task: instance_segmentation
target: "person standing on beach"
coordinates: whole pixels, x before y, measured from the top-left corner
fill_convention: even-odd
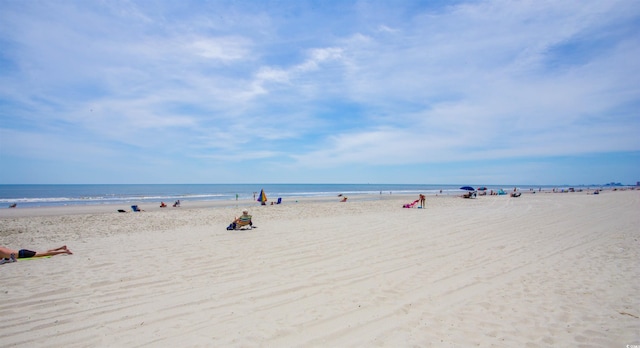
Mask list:
[[[425,208],[426,200],[426,198],[424,194],[420,194],[419,196],[420,206],[423,208]]]
[[[28,258],[39,257],[52,256],[62,254],[74,254],[67,248],[66,244],[58,248],[52,249],[42,252],[38,252],[25,249],[15,250],[4,247],[0,247],[0,261],[9,262],[15,262],[17,258]]]

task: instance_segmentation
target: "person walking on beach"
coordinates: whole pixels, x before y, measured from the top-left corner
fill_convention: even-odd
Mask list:
[[[62,254],[74,254],[67,248],[66,244],[58,248],[52,249],[42,252],[38,252],[25,249],[16,250],[10,249],[6,247],[0,247],[0,259],[1,263],[9,262],[13,262],[18,261],[15,259],[24,258],[43,257],[48,256],[52,256]]]

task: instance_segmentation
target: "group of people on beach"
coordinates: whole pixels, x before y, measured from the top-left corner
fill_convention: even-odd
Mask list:
[[[180,207],[181,202],[179,201],[181,200],[177,200],[173,205],[173,207]],[[163,200],[160,205],[160,208],[164,208],[168,206],[166,204]]]
[[[67,254],[69,255],[73,254],[66,245],[60,247],[43,251],[35,251],[27,249],[22,249],[16,250],[8,248],[9,247],[0,246],[0,264],[10,263],[18,261],[18,259],[22,259],[43,257],[52,256],[63,254]],[[247,226],[250,228],[256,228],[257,226],[253,225],[252,217],[247,210],[243,210],[242,215],[238,217],[235,217],[227,229],[230,230],[235,230]]]
[[[0,264],[14,262],[21,258],[33,258],[51,256],[62,254],[73,254],[67,247],[65,244],[63,246],[45,251],[35,251],[24,249],[15,250],[5,247],[0,247]],[[235,230],[247,226],[250,228],[257,228],[253,224],[251,215],[249,215],[249,210],[243,210],[242,215],[235,217],[227,228],[229,230]],[[426,201],[425,195],[421,194],[420,193],[419,198],[420,205],[424,208]],[[347,196],[340,195],[342,202],[347,202]],[[179,200],[174,203],[173,207],[180,207],[180,202]],[[165,203],[162,201],[160,207],[166,207]]]

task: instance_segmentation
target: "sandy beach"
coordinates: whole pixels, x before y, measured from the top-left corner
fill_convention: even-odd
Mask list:
[[[624,347],[640,343],[640,190],[588,193],[523,193],[522,197],[486,196],[470,199],[447,196],[428,196],[426,209],[402,209],[402,205],[418,198],[413,196],[350,197],[346,204],[330,199],[287,201],[280,205],[257,206],[252,202],[185,202],[181,208],[142,207],[145,213],[116,213],[117,206],[0,209],[0,246],[41,250],[66,244],[75,254],[0,265],[0,312],[4,321],[0,329],[0,346],[67,347],[421,347],[551,347]],[[245,231],[226,231],[225,226],[247,206],[258,228]]]

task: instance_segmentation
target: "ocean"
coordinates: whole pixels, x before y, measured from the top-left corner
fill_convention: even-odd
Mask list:
[[[236,194],[239,200],[253,199],[255,193],[256,197],[263,188],[270,202],[280,197],[316,197],[344,195],[417,194],[422,193],[427,195],[439,193],[446,194],[460,194],[460,185],[380,184],[102,184],[79,184],[77,185],[0,185],[0,207],[16,203],[19,207],[33,207],[79,205],[90,205],[157,202],[163,201],[171,205],[175,200],[188,201],[211,201],[236,200]],[[485,186],[489,189],[512,188],[513,184],[502,186]],[[540,186],[518,186],[520,190],[538,189]],[[542,189],[554,187],[546,185]]]

